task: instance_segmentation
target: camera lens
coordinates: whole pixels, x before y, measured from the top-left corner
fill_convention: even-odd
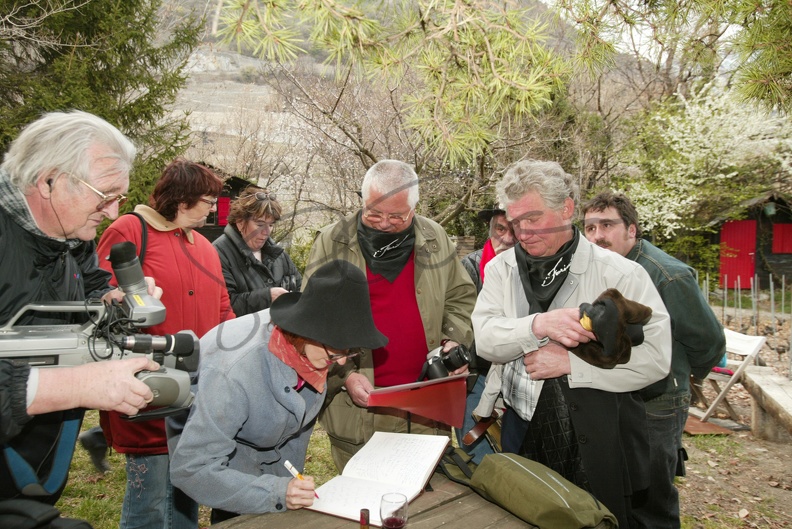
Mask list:
[[[470,356],[468,350],[464,345],[460,344],[452,349],[446,354],[442,358],[443,363],[449,371],[453,371],[465,365],[470,363]]]

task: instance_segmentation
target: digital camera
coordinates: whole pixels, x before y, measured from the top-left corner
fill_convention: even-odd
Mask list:
[[[419,381],[427,379],[431,380],[446,377],[453,371],[465,365],[470,364],[471,358],[468,349],[461,344],[454,347],[447,352],[442,352],[442,346],[432,350],[427,355],[427,360],[422,369]]]

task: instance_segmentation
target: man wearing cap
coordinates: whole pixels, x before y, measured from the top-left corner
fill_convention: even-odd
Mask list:
[[[505,210],[497,208],[491,208],[480,211],[477,216],[489,225],[489,237],[482,248],[470,253],[461,260],[462,264],[470,276],[476,287],[477,293],[481,291],[485,274],[485,266],[498,254],[513,247],[516,241],[511,224],[507,219]],[[493,453],[493,449],[483,437],[476,438],[470,445],[466,445],[464,438],[466,433],[471,431],[476,423],[472,415],[474,409],[477,405],[485,388],[485,378],[489,370],[491,363],[475,354],[475,343],[469,348],[477,377],[475,384],[467,397],[464,421],[462,429],[457,431],[457,440],[460,447],[473,456],[473,462],[480,463],[484,455]]]
[[[489,237],[482,248],[470,253],[462,259],[462,263],[475,285],[477,292],[481,291],[485,275],[484,270],[487,263],[498,254],[514,246],[516,241],[513,230],[506,217],[506,212],[502,209],[493,208],[482,210],[477,214],[478,218],[489,224]]]
[[[211,523],[216,523],[241,514],[275,512],[311,506],[314,499],[314,481],[309,475],[303,480],[293,478],[285,464],[287,460],[298,469],[303,469],[309,439],[325,396],[328,368],[335,364],[343,366],[348,358],[359,355],[359,348],[374,349],[385,346],[388,340],[373,324],[366,274],[346,261],[334,260],[320,267],[307,283],[304,293],[284,293],[267,309],[225,322],[201,338],[200,389],[171,460],[171,478],[173,483],[199,503],[212,507]]]
[[[429,352],[441,347],[446,351],[459,344],[470,345],[472,338],[470,316],[475,300],[475,288],[456,255],[456,248],[440,225],[415,213],[419,197],[417,176],[411,165],[395,160],[382,160],[367,170],[362,186],[363,208],[322,229],[312,247],[305,273],[307,279],[327,260],[344,259],[365,272],[369,283],[370,302],[375,324],[389,339],[389,345],[368,351],[353,363],[333,368],[329,377],[328,403],[319,420],[330,436],[332,456],[339,470],[370,438],[375,431],[408,432],[451,435],[446,425],[388,408],[367,409],[369,393],[375,388],[414,382],[418,379]],[[467,370],[466,364],[452,373],[461,373]]]

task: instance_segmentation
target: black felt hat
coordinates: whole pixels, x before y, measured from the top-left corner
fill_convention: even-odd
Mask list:
[[[271,319],[280,328],[302,337],[311,339],[335,349],[365,348],[372,349],[383,347],[388,343],[388,339],[375,327],[371,310],[368,285],[365,273],[355,266],[344,260],[332,260],[318,268],[308,280],[304,292],[292,292],[280,295],[272,304],[270,310]]]
[[[491,208],[489,209],[483,209],[477,213],[477,217],[483,221],[488,224],[495,215],[504,215],[506,214],[505,210],[497,208]]]

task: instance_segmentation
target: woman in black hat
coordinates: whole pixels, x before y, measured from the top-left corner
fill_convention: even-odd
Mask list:
[[[294,479],[284,465],[287,460],[298,469],[303,469],[309,438],[325,397],[327,370],[334,363],[343,364],[361,348],[374,349],[386,345],[388,339],[374,327],[365,273],[345,261],[335,260],[320,267],[308,282],[304,292],[283,294],[268,309],[226,322],[209,332],[201,341],[201,362],[198,390],[188,421],[172,455],[171,474],[173,483],[199,503],[212,507],[212,523],[245,513],[277,512],[310,506],[315,498],[313,478]]]

